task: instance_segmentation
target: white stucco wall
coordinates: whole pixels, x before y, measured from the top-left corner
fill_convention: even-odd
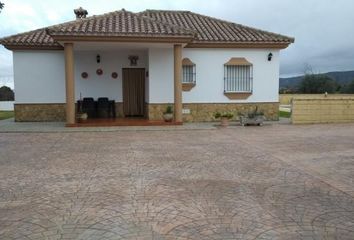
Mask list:
[[[65,70],[64,55],[63,51],[14,51],[13,57],[14,63],[14,78],[16,94],[16,103],[65,103]],[[75,63],[75,94],[77,101],[80,97],[80,93],[85,97],[107,97],[118,102],[122,102],[122,68],[130,67],[129,55],[135,55],[139,56],[138,65],[133,67],[140,68],[148,68],[147,50],[136,50],[128,51],[121,50],[117,51],[74,51]],[[81,77],[81,72],[87,72],[89,76],[86,80]],[[103,69],[103,73],[100,77],[95,73],[98,68]],[[118,78],[114,80],[111,76],[112,72],[118,72]],[[96,63],[96,57],[98,53],[101,57],[101,63]],[[148,80],[145,88],[148,89]]]
[[[0,101],[0,111],[13,111],[14,109],[14,101]]]
[[[150,48],[149,51],[149,103],[170,103],[174,102],[174,67],[173,50],[172,46],[169,48]]]
[[[185,48],[182,53],[183,58],[187,57],[196,64],[196,86],[189,92],[183,92],[183,103],[208,103],[212,102],[216,103],[235,102],[278,102],[279,74],[279,50],[261,49],[191,49]],[[224,94],[224,63],[228,62],[233,57],[243,57],[253,64],[253,94],[248,98],[244,100],[229,100]],[[271,51],[273,55],[272,61],[268,61],[267,56]]]
[[[239,102],[278,102],[279,62],[279,51],[268,49],[241,49],[237,50],[231,49],[183,49],[182,56],[190,58],[196,65],[196,86],[189,92],[183,92],[183,103],[216,103]],[[173,103],[174,99],[173,66],[173,50],[172,45],[161,48],[157,46],[151,47],[147,50],[107,50],[103,51],[85,50],[75,50],[75,85],[76,99],[79,99],[81,93],[83,97],[108,97],[117,101],[122,101],[122,68],[129,67],[128,55],[139,55],[138,67],[148,69],[149,75],[146,81],[146,101],[152,103]],[[65,79],[64,56],[63,51],[14,51],[14,74],[16,97],[16,103],[65,103]],[[223,94],[224,88],[224,63],[233,57],[243,57],[253,63],[253,93],[247,100],[230,100]],[[85,71],[90,75],[87,79],[83,79],[80,74]],[[118,73],[118,79],[112,79],[110,74],[114,71]],[[104,74],[99,76],[95,73],[98,68],[102,69]],[[267,58],[268,53],[273,52],[273,59],[269,62]],[[96,54],[101,55],[101,63],[96,62]]]
[[[63,51],[13,51],[14,71],[14,86],[16,94],[15,103],[64,103],[65,99],[65,78],[64,55]]]
[[[278,102],[279,72],[279,50],[267,49],[195,49],[184,48],[182,52],[182,57],[190,58],[196,65],[196,85],[190,92],[183,92],[183,103],[216,103],[239,102]],[[174,99],[173,92],[173,48],[168,49],[149,49],[150,92],[150,103],[173,103]],[[231,100],[224,95],[224,63],[228,62],[232,57],[244,57],[253,64],[253,93],[248,99],[242,100]],[[272,61],[268,61],[267,56],[271,51],[273,55]]]

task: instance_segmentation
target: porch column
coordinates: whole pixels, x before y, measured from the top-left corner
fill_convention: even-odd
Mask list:
[[[182,83],[181,79],[182,73],[182,45],[179,44],[177,45],[178,44],[174,45],[174,114],[175,122],[181,123],[182,121]]]
[[[64,43],[65,65],[65,74],[66,82],[65,80],[66,92],[66,124],[68,125],[75,124],[75,93],[74,72],[74,60],[73,47],[73,43]]]

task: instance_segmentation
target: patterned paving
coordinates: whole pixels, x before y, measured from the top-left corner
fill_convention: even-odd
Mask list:
[[[160,131],[44,133],[1,133],[0,141],[0,239],[179,239],[183,240],[192,239],[282,239],[354,239],[354,185],[352,181],[354,174],[354,125],[320,125],[310,126],[271,125],[262,127],[241,127],[219,130]]]

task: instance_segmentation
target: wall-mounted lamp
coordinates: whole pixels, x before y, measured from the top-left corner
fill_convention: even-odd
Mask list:
[[[99,63],[101,62],[101,58],[99,54],[96,56],[96,60],[98,64]]]
[[[271,61],[273,56],[272,52],[271,54],[270,52],[268,55],[268,61]]]

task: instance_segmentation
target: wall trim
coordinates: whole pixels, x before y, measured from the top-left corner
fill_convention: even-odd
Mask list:
[[[217,48],[215,49],[224,48],[238,48],[261,49],[265,49],[269,48],[274,49],[284,49],[288,47],[291,43],[253,43],[255,42],[247,43],[214,43],[192,42],[192,38],[178,37],[133,37],[123,36],[119,37],[115,36],[108,37],[98,36],[55,36],[53,37],[56,41],[65,42],[85,42],[89,41],[104,42],[121,42],[152,43],[183,43],[188,44],[183,48]],[[4,47],[9,50],[64,50],[64,46],[51,46],[29,45],[18,45],[4,44]]]
[[[193,43],[189,43],[184,47],[187,48],[248,48],[252,49],[253,48],[262,49],[266,49],[270,48],[275,49],[283,49],[287,48],[290,44],[291,43],[203,43],[191,42]]]
[[[14,103],[14,105],[46,105],[61,104],[67,104],[64,102],[54,102],[52,103]],[[124,103],[121,101],[117,101],[114,103]],[[74,103],[77,103],[77,99],[76,102]]]
[[[60,46],[33,46],[15,45],[4,45],[5,48],[9,50],[50,50],[63,51],[64,49],[64,47]]]
[[[279,103],[279,101],[273,101],[269,102],[182,102],[182,104],[265,104],[269,103],[270,104]],[[147,103],[150,105],[158,105],[169,104],[173,105],[172,101],[171,103]]]
[[[67,103],[63,102],[58,103],[60,102],[46,103],[16,103],[15,101],[14,105],[48,105],[61,104],[65,104]]]
[[[196,83],[182,83],[182,91],[192,91],[190,90],[196,86]]]
[[[279,103],[279,101],[271,101],[269,102],[182,102],[182,104],[253,104],[270,103]],[[14,103],[14,105],[44,105],[61,104],[65,104],[65,101],[64,103],[60,103],[56,102],[57,103]],[[168,104],[172,104],[173,106],[173,102],[157,103],[153,103],[145,102],[146,104],[155,105]],[[123,101],[117,101],[114,103],[123,103]]]
[[[230,99],[234,100],[241,99],[245,99],[249,98],[252,94],[251,92],[249,93],[235,93],[225,92],[224,95]]]

